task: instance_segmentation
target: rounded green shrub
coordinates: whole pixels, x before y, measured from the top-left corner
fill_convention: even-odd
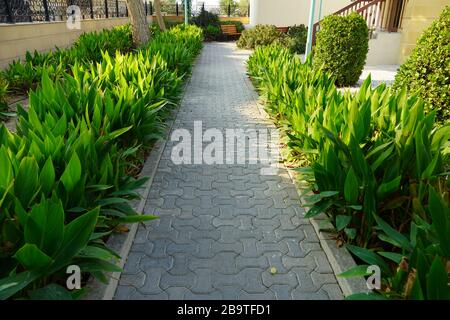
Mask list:
[[[443,122],[448,121],[450,117],[450,6],[447,6],[444,10],[439,19],[432,24],[423,34],[419,39],[416,46],[407,60],[400,68],[398,73],[395,79],[394,88],[398,90],[405,86],[410,92],[417,92],[422,98],[428,102],[428,108],[436,110],[438,121]]]
[[[367,25],[363,17],[356,13],[345,16],[330,15],[325,18],[320,25],[320,30],[317,34],[317,39],[314,54],[314,64],[315,68],[323,68],[324,71],[332,73],[336,78],[336,84],[339,86],[350,86],[355,84],[358,80],[363,70],[368,52],[368,45],[369,37]]]
[[[259,46],[269,45],[275,42],[280,41],[285,35],[281,34],[274,25],[256,25],[255,27],[243,31],[241,36],[237,43],[237,47],[244,49],[253,49]]]

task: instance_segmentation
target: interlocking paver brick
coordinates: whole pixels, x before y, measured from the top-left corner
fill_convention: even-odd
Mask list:
[[[174,165],[171,158],[172,148],[177,142],[168,140],[158,165],[144,209],[145,214],[155,214],[160,218],[140,226],[128,257],[114,299],[338,299],[342,299],[342,293],[313,228],[300,205],[298,193],[285,168],[279,166],[278,175],[262,175],[262,169],[267,169],[267,156],[274,163],[279,162],[280,156],[277,151],[258,159],[253,155],[241,164],[235,161],[241,150],[229,150],[225,147],[217,148],[215,156],[221,151],[227,163]],[[213,129],[226,133],[228,129],[243,129],[274,130],[274,124],[260,112],[257,105],[258,97],[246,75],[244,64],[250,52],[244,51],[237,52],[233,43],[213,43],[206,45],[197,62],[172,128],[193,130],[195,121],[202,121],[202,130]],[[261,143],[266,150],[267,143],[250,140],[243,144],[246,152]],[[192,134],[194,142],[205,148],[210,142],[203,142],[201,136]],[[223,142],[231,142],[230,137],[226,136]],[[270,272],[271,267],[276,269],[275,273]]]

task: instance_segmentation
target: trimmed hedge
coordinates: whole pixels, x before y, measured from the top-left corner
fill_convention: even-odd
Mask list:
[[[256,25],[255,27],[243,31],[241,36],[237,43],[237,47],[244,49],[253,49],[259,46],[263,46],[272,44],[280,40],[284,36],[277,29],[274,25]]]
[[[405,63],[401,66],[395,79],[394,88],[400,90],[404,85],[409,90],[418,93],[422,98],[428,102],[430,108],[437,111],[437,116],[439,121],[444,122],[450,120],[450,43],[449,39],[450,31],[450,6],[446,6],[439,19],[432,24],[423,34],[418,41],[417,45]]]
[[[364,67],[368,51],[369,34],[367,25],[363,17],[356,13],[345,16],[330,15],[326,17],[321,24],[321,28],[317,35],[317,42],[314,54],[314,68],[323,68],[323,71],[332,73],[336,78],[336,84],[339,86],[350,86],[355,84],[359,79]]]

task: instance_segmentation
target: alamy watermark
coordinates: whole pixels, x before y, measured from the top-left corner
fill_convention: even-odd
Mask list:
[[[193,131],[181,128],[173,131],[171,135],[171,141],[176,142],[171,151],[171,159],[174,164],[179,165],[188,165],[192,164],[197,165],[204,164],[208,165],[257,164],[263,164],[261,171],[261,175],[275,175],[278,173],[279,153],[278,149],[279,143],[279,132],[275,129],[260,128],[234,129],[224,129],[210,128],[204,131],[202,121],[194,121]]]
[[[67,7],[66,12],[68,16],[68,18],[66,22],[66,27],[70,30],[81,30],[81,20],[82,16],[80,7],[76,5],[71,5]]]
[[[370,274],[366,281],[366,285],[369,290],[372,290],[377,289],[377,290],[381,289],[381,270],[379,266],[377,265],[369,265],[367,269],[367,274]]]

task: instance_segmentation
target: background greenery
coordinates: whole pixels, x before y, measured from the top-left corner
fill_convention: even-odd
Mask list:
[[[450,35],[450,6],[447,6],[438,20],[434,22],[423,34],[419,39],[416,46],[407,60],[400,68],[396,77],[394,87],[400,91],[402,87],[406,87],[412,92],[418,92],[421,97],[428,103],[427,107],[436,110],[438,119],[442,122],[448,122],[450,118],[450,45],[449,37]]]

